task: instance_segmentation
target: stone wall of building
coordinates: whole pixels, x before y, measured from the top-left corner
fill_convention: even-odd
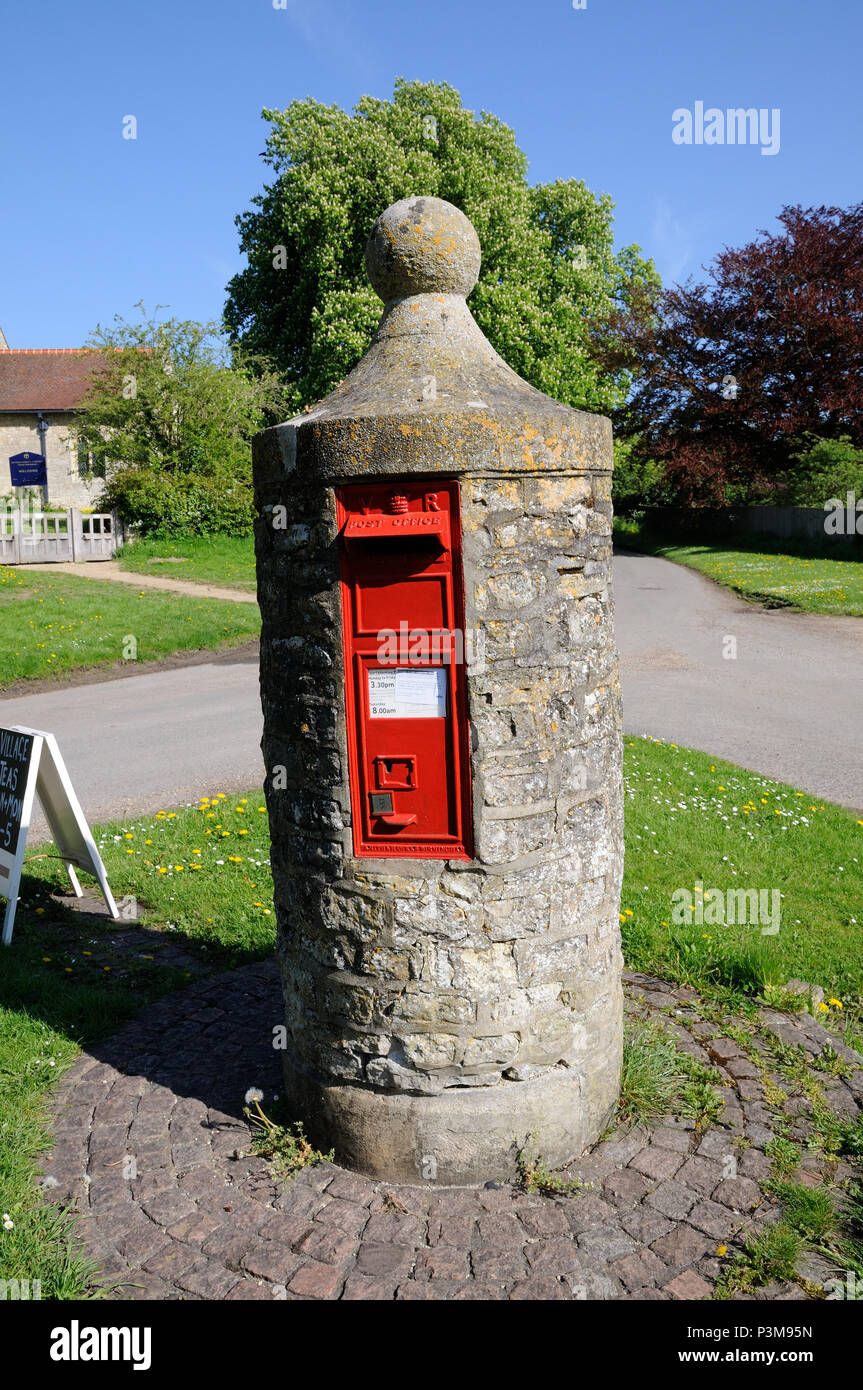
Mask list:
[[[91,508],[102,487],[101,479],[86,481],[79,475],[76,439],[74,433],[74,413],[51,412],[44,415],[48,425],[45,441],[49,504],[61,507]],[[39,453],[42,448],[42,438],[37,428],[37,415],[20,412],[0,412],[0,496],[12,494],[8,458],[23,451]]]

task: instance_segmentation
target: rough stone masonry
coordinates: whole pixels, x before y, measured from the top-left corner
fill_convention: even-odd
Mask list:
[[[366,249],[366,270],[386,308],[370,348],[349,376],[313,410],[256,436],[254,450],[266,782],[288,1043],[284,1058],[286,1091],[310,1135],[350,1168],[395,1181],[464,1184],[514,1175],[520,1150],[560,1165],[595,1142],[618,1097],[622,1011],[619,899],[622,859],[621,716],[611,588],[611,429],[607,419],[569,409],[527,385],[492,349],[466,307],[482,259],[476,231],[460,210],[437,198],[414,197],[392,205],[375,223]],[[461,500],[466,626],[472,632],[467,669],[473,808],[473,860],[358,858],[353,847],[335,485],[396,478],[459,481]]]

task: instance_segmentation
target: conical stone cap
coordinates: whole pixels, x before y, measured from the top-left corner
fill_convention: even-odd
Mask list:
[[[383,316],[367,353],[339,386],[312,409],[276,429],[296,432],[279,440],[286,467],[296,464],[328,481],[357,475],[420,472],[456,475],[472,472],[611,471],[611,426],[605,418],[573,410],[530,386],[495,352],[471,315],[465,299],[477,282],[481,260],[480,242],[470,220],[456,206],[435,197],[412,197],[393,204],[375,221],[364,256],[370,281],[385,304]]]

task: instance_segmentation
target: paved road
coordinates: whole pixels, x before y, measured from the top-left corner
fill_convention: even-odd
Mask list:
[[[0,724],[23,724],[55,733],[85,815],[92,822],[177,806],[220,790],[228,793],[262,784],[263,762],[259,748],[262,720],[258,691],[257,655],[250,659],[202,665],[0,700]],[[46,832],[41,814],[33,820],[33,841]]]
[[[758,610],[693,572],[657,558],[620,554],[615,565],[618,640],[621,652],[626,731],[653,735],[703,750],[863,811],[863,620]],[[224,655],[215,663],[0,701],[0,721],[55,731],[88,820],[94,821],[182,804],[217,790],[230,792],[260,784],[263,774],[256,658],[232,661]],[[737,659],[723,659],[723,645],[729,636],[737,640]]]
[[[647,733],[700,749],[858,810],[863,809],[863,620],[755,608],[691,570],[654,557],[618,553],[615,562],[615,596],[626,731],[638,734]],[[723,657],[727,637],[736,639],[736,660]]]

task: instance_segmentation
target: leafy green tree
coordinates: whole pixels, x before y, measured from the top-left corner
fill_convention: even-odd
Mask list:
[[[793,468],[783,477],[784,489],[778,489],[777,500],[795,505],[821,507],[831,498],[838,497],[844,502],[848,492],[853,492],[859,497],[863,497],[863,447],[854,444],[847,435],[836,440],[807,435],[802,446],[793,456]]]
[[[364,271],[364,245],[375,219],[391,203],[411,195],[439,196],[458,206],[474,223],[483,249],[482,270],[469,304],[475,317],[497,351],[534,386],[575,407],[609,412],[625,398],[632,376],[626,369],[612,374],[599,366],[591,349],[591,334],[601,334],[613,311],[629,311],[634,289],[650,290],[659,285],[653,266],[633,245],[614,255],[611,198],[594,195],[577,179],[529,187],[526,159],[510,129],[489,112],[476,118],[449,85],[397,80],[392,102],[364,96],[351,114],[309,99],[262,113],[273,124],[263,157],[275,176],[237,221],[248,266],[229,282],[225,318],[234,341],[271,358],[280,370],[294,412],[325,395],[347,374],[368,346],[382,309]]]
[[[225,331],[218,324],[152,317],[140,303],[138,320],[127,321],[117,314],[110,328],[96,327],[87,345],[94,357],[90,383],[76,417],[75,430],[81,455],[88,455],[92,474],[107,479],[100,505],[115,507],[127,523],[138,523],[142,531],[173,528],[193,531],[248,530],[252,519],[250,440],[255,431],[284,413],[286,406],[278,378],[267,364],[240,351],[232,356]]]
[[[651,458],[645,458],[638,448],[640,441],[632,439],[615,438],[614,445],[613,502],[615,514],[627,514],[644,507],[659,505],[672,500],[664,484],[664,466]]]

